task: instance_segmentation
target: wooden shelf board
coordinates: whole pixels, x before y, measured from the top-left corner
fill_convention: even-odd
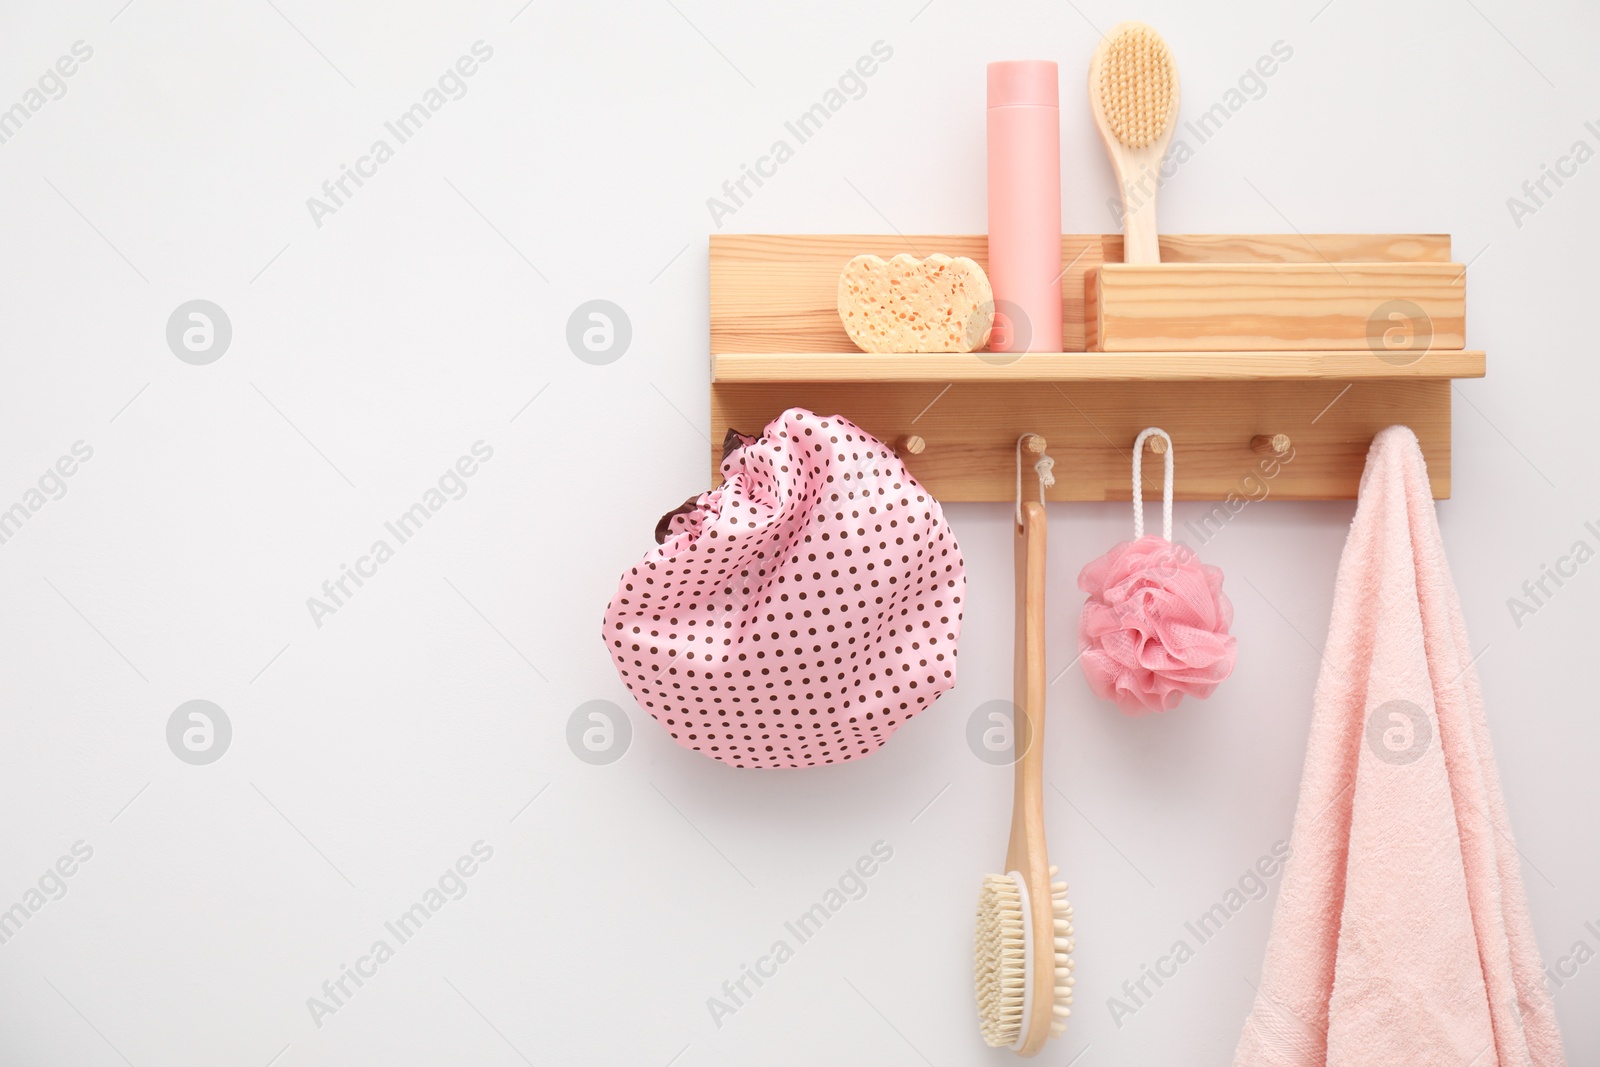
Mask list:
[[[1027,353],[1012,355],[997,353],[882,354],[858,352],[722,353],[713,356],[713,381],[723,383],[802,382],[958,382],[1331,381],[1474,378],[1485,375],[1485,353],[1477,350],[1432,350],[1403,363],[1364,351],[1222,352]]]
[[[1127,500],[1132,442],[1144,427],[1159,425],[1171,435],[1177,455],[1175,497],[1186,500],[1250,500],[1326,500],[1355,498],[1371,440],[1379,430],[1399,422],[1411,426],[1422,445],[1435,498],[1449,497],[1451,383],[1445,379],[1388,377],[1362,381],[1288,380],[1247,381],[843,382],[717,382],[711,386],[711,442],[707,447],[708,467],[714,478],[720,465],[721,444],[728,428],[755,434],[783,411],[797,405],[827,417],[839,413],[891,446],[913,432],[925,440],[923,453],[901,455],[913,475],[941,501],[1010,501],[1015,494],[1015,443],[1019,433],[1034,432],[1046,437],[1057,483],[1047,494],[1050,501]],[[1291,437],[1293,456],[1279,463],[1252,452],[1252,437],[1281,433]],[[1144,465],[1148,500],[1159,500],[1163,464],[1148,456]]]

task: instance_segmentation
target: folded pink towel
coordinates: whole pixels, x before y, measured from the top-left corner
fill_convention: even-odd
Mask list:
[[[1370,448],[1354,520],[1339,566],[1329,638],[1321,669],[1292,842],[1258,993],[1235,1054],[1235,1067],[1553,1067],[1566,1062],[1534,936],[1459,602],[1448,570],[1421,451],[1411,430],[1397,425],[1378,434]]]

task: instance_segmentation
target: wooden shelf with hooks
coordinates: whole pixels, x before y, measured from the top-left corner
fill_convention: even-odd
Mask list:
[[[1423,445],[1436,498],[1450,494],[1451,379],[1484,376],[1485,353],[1431,344],[1416,351],[1378,351],[1359,343],[1343,351],[1239,351],[1089,352],[1084,299],[1096,269],[1121,259],[1120,235],[1062,236],[1063,353],[868,354],[854,350],[836,314],[838,271],[855,254],[966,255],[987,266],[984,235],[713,235],[710,288],[712,471],[717,472],[723,435],[731,427],[754,433],[789,406],[843,415],[890,444],[915,440],[920,450],[902,448],[902,459],[926,487],[943,501],[1009,501],[1014,493],[1013,448],[1018,433],[1034,430],[1048,440],[1057,466],[1049,500],[1127,500],[1132,440],[1146,426],[1159,425],[1172,436],[1177,455],[1176,495],[1181,499],[1345,499],[1354,497],[1373,434],[1394,422],[1410,425]],[[1450,239],[1442,235],[1285,235],[1174,235],[1161,238],[1163,263],[1234,264],[1450,263]],[[1146,480],[1158,488],[1159,465],[1146,465]],[[1343,292],[1339,314],[1348,322],[1352,298]],[[1299,293],[1296,314],[1317,312]],[[1440,335],[1460,341],[1455,323]]]

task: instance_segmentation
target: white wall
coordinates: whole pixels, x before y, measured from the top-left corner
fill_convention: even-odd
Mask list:
[[[1211,103],[1280,39],[1294,55],[1163,192],[1163,228],[1178,232],[1440,231],[1471,264],[1469,344],[1490,352],[1490,377],[1456,389],[1454,498],[1440,507],[1486,690],[1536,928],[1548,962],[1600,937],[1594,650],[1600,568],[1588,566],[1518,628],[1505,603],[1597,521],[1594,325],[1600,163],[1588,163],[1519,227],[1505,201],[1581,139],[1600,149],[1599,10],[1584,4],[1322,2],[957,3],[753,5],[708,1],[423,5],[98,0],[86,5],[9,4],[0,29],[1,108],[81,39],[94,53],[1,149],[0,506],[11,506],[78,440],[94,453],[0,550],[4,705],[0,909],[17,902],[78,841],[93,854],[0,950],[0,1063],[97,1064],[1004,1063],[978,1040],[969,991],[971,916],[978,880],[1003,854],[1010,772],[973,759],[963,739],[971,710],[1010,690],[1010,549],[1002,506],[951,506],[971,581],[959,687],[867,761],[794,775],[736,772],[679,748],[637,709],[624,758],[592,767],[568,750],[567,719],[586,700],[629,702],[597,635],[616,577],[648,548],[657,516],[706,484],[708,199],[880,39],[894,58],[732,218],[723,232],[979,232],[984,228],[983,63],[1042,56],[1063,64],[1066,229],[1105,230],[1111,182],[1077,87],[1101,27],[1142,16],[1163,30],[1181,62],[1186,117]],[[1240,645],[1238,672],[1210,702],[1136,722],[1093,700],[1076,670],[1051,689],[1049,843],[1070,876],[1079,922],[1079,1012],[1044,1063],[1227,1063],[1257,977],[1273,903],[1252,903],[1120,1028],[1106,1002],[1289,832],[1335,569],[1350,503],[1252,506],[1203,552],[1226,571]],[[894,859],[745,1006],[717,1028],[706,1000],[880,839]],[[319,628],[305,604],[479,440],[494,450],[466,487]],[[452,100],[319,227],[305,204],[480,39],[494,52]],[[1052,506],[1052,674],[1072,659],[1076,570],[1128,532],[1125,506]],[[616,363],[582,363],[564,342],[568,315],[592,298],[625,308],[634,336]],[[179,361],[164,333],[174,308],[203,297],[226,311],[232,345],[209,366]],[[194,698],[224,708],[233,736],[223,759],[190,766],[168,749],[168,718]],[[1600,965],[1589,964],[1556,994],[1572,1063],[1600,1059]],[[404,945],[385,929],[480,840],[493,857]],[[397,950],[320,1028],[306,1001],[383,937]]]

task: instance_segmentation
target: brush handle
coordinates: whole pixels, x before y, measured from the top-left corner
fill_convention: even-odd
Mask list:
[[[1132,178],[1136,184],[1135,191],[1129,192],[1129,185],[1124,185],[1124,239],[1123,262],[1129,264],[1156,264],[1160,262],[1159,238],[1157,223],[1156,192],[1159,170],[1153,169]],[[1159,169],[1160,156],[1154,161]],[[1139,190],[1148,188],[1148,196]]]
[[[1015,712],[1014,739],[1020,754],[1014,765],[1015,778],[1012,821],[1005,869],[1021,873],[1028,890],[1030,915],[1037,945],[1027,979],[1034,1006],[1019,1054],[1034,1055],[1049,1038],[1055,977],[1054,926],[1043,809],[1043,748],[1047,678],[1045,636],[1046,510],[1042,503],[1030,502],[1021,505],[1021,520],[1014,541],[1015,594],[1014,695]]]
[[[1021,524],[1017,526],[1014,541],[1015,607],[1013,702],[1015,706],[1014,740],[1019,754],[1014,763],[1015,780],[1012,823],[1006,861],[1008,870],[1027,871],[1044,859],[1043,786],[1043,741],[1045,706],[1045,601],[1046,511],[1042,503],[1028,502],[1021,505]]]
[[[1160,181],[1160,169],[1171,134],[1170,129],[1154,144],[1133,150],[1119,143],[1103,125],[1100,130],[1122,198],[1124,239],[1122,262],[1128,264],[1155,264],[1160,262],[1159,235],[1157,224],[1157,197]]]

